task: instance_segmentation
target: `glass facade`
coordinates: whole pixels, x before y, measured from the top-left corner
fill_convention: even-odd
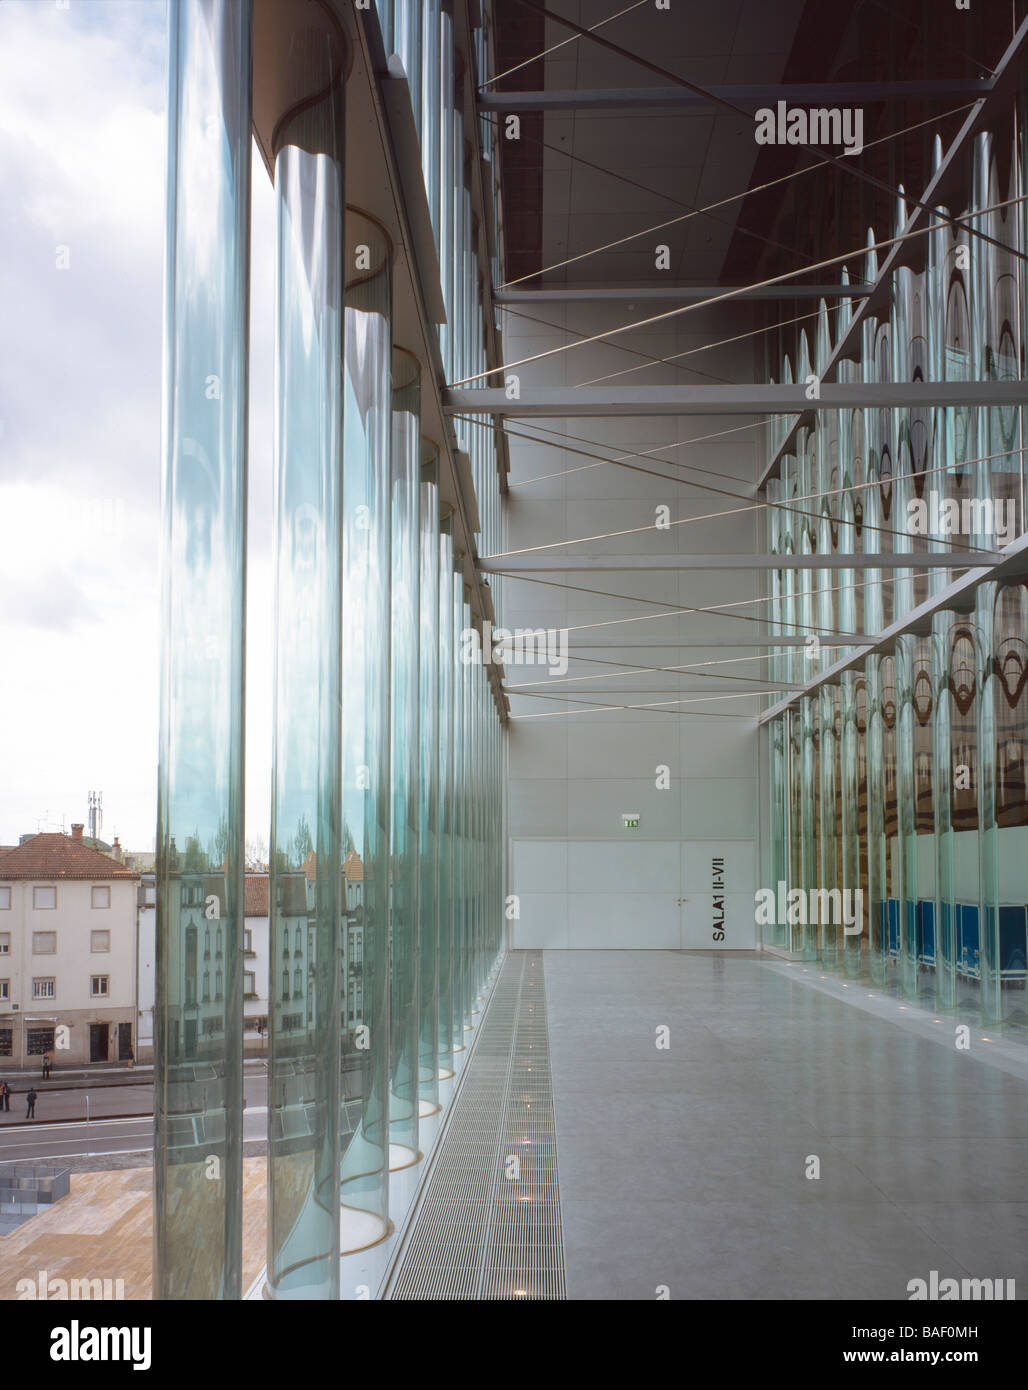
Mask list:
[[[275,167],[277,211],[276,410],[276,581],[274,734],[269,879],[269,1082],[268,1287],[275,1297],[338,1298],[339,1264],[340,963],[338,946],[341,903],[340,786],[341,768],[342,484],[343,389],[341,371],[344,319],[343,37],[333,30],[305,29],[292,35],[289,110],[295,114],[279,122]]]
[[[440,1038],[439,1021],[441,976],[440,839],[440,716],[439,573],[440,569],[439,448],[431,440],[421,439],[419,575],[420,642],[419,649],[419,860],[419,1113],[425,1117],[440,1109]]]
[[[182,0],[169,11],[168,163],[164,323],[161,712],[158,778],[154,1134],[155,1297],[174,1299],[234,1298],[240,1296],[242,1197],[242,1063],[243,795],[247,361],[250,227],[251,19],[250,0]],[[198,990],[213,926],[217,982],[212,998]]]
[[[390,857],[391,467],[392,402],[391,285],[393,247],[384,229],[364,213],[347,208],[343,470],[344,520],[342,763],[343,844],[353,886],[347,919],[360,929],[347,937],[347,975],[354,977],[356,1002],[342,1046],[343,1090],[341,1109],[341,1235],[343,1251],[363,1248],[388,1234],[390,991]]]
[[[268,884],[268,1207],[265,1297],[339,1299],[341,1258],[381,1243],[391,1232],[390,1173],[422,1158],[422,1119],[438,1113],[469,1042],[503,946],[503,735],[490,674],[468,639],[499,606],[500,584],[466,587],[477,549],[500,549],[501,513],[496,444],[490,416],[458,421],[462,458],[421,436],[421,388],[436,348],[413,355],[393,346],[395,243],[383,219],[347,203],[345,116],[351,52],[346,26],[325,5],[258,17],[266,45],[274,18],[274,60],[264,51],[258,113],[251,110],[252,18],[249,0],[183,0],[170,6],[170,102],[166,311],[163,678],[158,853],[156,1288],[162,1298],[234,1298],[242,1295],[243,777],[248,302],[251,122],[274,185],[276,221],[274,505],[274,702]],[[447,381],[489,366],[481,280],[489,251],[472,199],[469,165],[478,156],[488,198],[497,199],[490,126],[463,114],[469,67],[488,61],[483,30],[458,55],[449,0],[396,0],[355,22],[380,22],[387,57],[398,53],[407,75],[446,316],[436,328]],[[217,996],[200,998],[197,979],[217,969]]]
[[[419,970],[420,808],[420,688],[419,684],[421,531],[420,526],[420,364],[403,349],[393,349],[392,474],[391,753],[390,996],[390,1167],[399,1168],[418,1161],[421,1014]]]
[[[856,976],[866,967],[870,981],[941,1010],[972,1006],[992,1025],[1021,1012],[1028,954],[1028,815],[1023,768],[1026,587],[1022,581],[974,580],[975,551],[1012,547],[1025,532],[1024,408],[906,407],[824,413],[796,430],[767,487],[767,540],[772,552],[945,554],[950,563],[936,568],[772,572],[768,594],[770,631],[794,642],[771,650],[771,678],[807,684],[768,724],[770,817],[764,882],[819,893],[861,894],[860,918],[853,924],[785,920],[762,924],[764,942]],[[838,380],[915,382],[922,379],[989,381],[1023,376],[1028,297],[1018,267],[1028,246],[1024,196],[1027,150],[1023,91],[1013,113],[969,143],[964,159],[961,218],[991,238],[981,241],[934,217],[922,253],[897,269],[862,327],[860,361],[841,364]],[[802,380],[826,360],[833,339],[823,301],[815,332],[798,331],[769,370],[783,380]],[[871,282],[878,274],[878,256],[868,251],[861,274]],[[852,306],[844,301],[835,323],[836,340],[849,323]],[[900,199],[893,232],[901,232],[908,212]],[[787,435],[778,426],[771,445],[781,450]],[[855,637],[873,649],[861,658]],[[890,623],[903,630],[881,639]]]

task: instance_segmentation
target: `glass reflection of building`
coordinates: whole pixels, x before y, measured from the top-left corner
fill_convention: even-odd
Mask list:
[[[1012,560],[996,574],[972,570],[975,551],[1018,553],[1026,531],[1024,445],[1027,407],[936,406],[830,412],[804,418],[788,440],[785,425],[771,431],[771,449],[782,452],[766,484],[768,546],[772,552],[946,554],[946,566],[831,571],[828,585],[796,570],[772,571],[767,592],[770,637],[821,639],[812,656],[792,645],[770,648],[771,677],[805,687],[767,718],[769,819],[764,851],[764,882],[813,889],[838,887],[863,892],[861,929],[843,938],[796,922],[765,925],[763,943],[871,980],[939,1010],[973,1006],[987,1024],[1024,1015],[1028,952],[1028,816],[1024,772],[1028,671],[1028,586]],[[937,216],[876,297],[836,379],[868,382],[989,381],[1024,377],[1028,305],[1022,266],[1028,238],[1024,197],[1028,172],[1028,104],[1023,86],[990,128],[964,144],[963,165],[949,181],[946,210],[987,235],[986,241]],[[819,370],[850,323],[857,301],[843,300],[837,312],[778,334],[768,375],[787,382]],[[886,252],[869,251],[854,271],[873,284]],[[908,523],[919,502],[933,521],[927,532]],[[900,233],[910,208],[901,199],[889,235]],[[939,167],[943,151],[936,141],[931,162]]]

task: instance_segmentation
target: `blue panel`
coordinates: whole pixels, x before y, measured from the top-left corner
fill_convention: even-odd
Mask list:
[[[1026,974],[1026,962],[1028,962],[1028,914],[1024,905],[1000,906],[999,911],[1000,945],[1000,967],[1002,975],[1014,978],[1024,978]]]
[[[935,932],[934,901],[920,900],[917,905],[918,957],[922,963],[935,965]]]
[[[978,905],[959,903],[957,907],[957,956],[958,970],[965,975],[977,978],[979,974],[979,940]]]
[[[889,955],[898,955],[900,943],[899,910],[899,900],[889,898],[888,903],[889,941]]]

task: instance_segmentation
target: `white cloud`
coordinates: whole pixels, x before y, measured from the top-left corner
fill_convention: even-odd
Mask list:
[[[161,343],[165,154],[165,8],[163,0],[72,0],[66,11],[47,0],[0,3],[0,303],[0,626],[0,843],[10,843],[48,814],[51,821],[85,820],[87,790],[104,789],[105,832],[132,849],[152,845],[155,821],[158,708]],[[271,190],[262,164],[255,157],[250,450],[251,484],[250,609],[257,617],[248,634],[248,826],[267,835],[270,770],[270,506],[274,217]],[[68,247],[69,269],[57,269],[57,247]]]

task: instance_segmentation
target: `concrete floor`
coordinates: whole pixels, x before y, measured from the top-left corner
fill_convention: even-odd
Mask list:
[[[868,1013],[765,956],[646,951],[548,951],[544,954],[568,1298],[573,1299],[654,1299],[663,1285],[672,1299],[908,1299],[907,1281],[930,1276],[1016,1279],[1018,1297],[1028,1297],[1028,1060],[992,1058],[975,1031],[970,1052],[956,1050],[955,1018],[941,1021],[908,1007],[891,1018]],[[670,1048],[655,1047],[660,1026],[670,1028]],[[804,1175],[813,1155],[820,1159],[820,1178]]]

